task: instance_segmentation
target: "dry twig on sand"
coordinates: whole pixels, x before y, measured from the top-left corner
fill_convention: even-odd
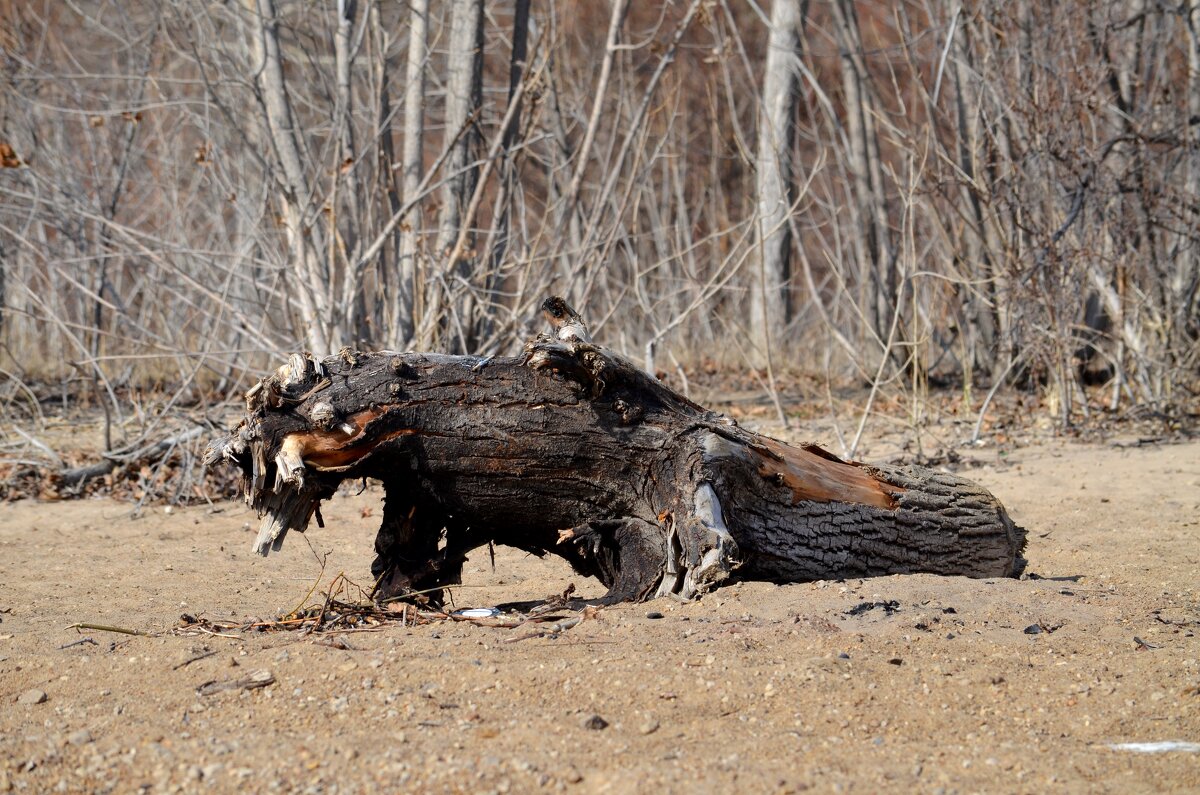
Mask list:
[[[296,609],[274,620],[216,621],[184,613],[173,632],[182,635],[204,634],[230,638],[241,637],[230,633],[256,631],[298,631],[306,635],[321,636],[315,642],[340,648],[350,648],[344,641],[330,636],[361,632],[378,632],[390,626],[414,626],[440,622],[465,622],[488,627],[509,629],[535,625],[543,628],[511,640],[557,635],[600,613],[598,607],[582,604],[577,617],[565,617],[562,611],[574,611],[569,602],[574,585],[525,612],[511,611],[507,614],[494,611],[485,616],[475,616],[466,611],[447,611],[424,608],[421,594],[408,594],[403,602],[396,598],[374,601],[363,588],[339,573],[315,602],[308,602],[315,586]]]

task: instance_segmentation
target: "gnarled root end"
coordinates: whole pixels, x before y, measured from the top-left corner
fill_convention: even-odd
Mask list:
[[[644,601],[652,594],[661,577],[666,550],[662,530],[658,525],[635,517],[621,519],[597,520],[560,533],[558,552],[568,559],[577,570],[584,574],[597,576],[609,589],[602,602]],[[574,545],[570,552],[561,546],[567,543]]]
[[[573,543],[581,559],[571,561],[582,573],[595,574],[609,589],[604,602],[639,601],[670,595],[690,599],[712,590],[727,579],[741,563],[738,547],[725,523],[719,498],[710,483],[704,481],[694,490],[692,512],[678,519],[668,512],[656,523],[634,517],[592,522],[563,532],[559,541]]]

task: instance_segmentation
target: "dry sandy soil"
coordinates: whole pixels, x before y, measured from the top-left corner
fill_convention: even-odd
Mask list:
[[[1200,792],[1200,753],[1190,749],[1151,754],[1113,747],[1119,743],[1200,742],[1200,443],[1147,447],[1041,444],[1002,455],[981,453],[966,474],[992,489],[1029,530],[1029,575],[1019,582],[914,576],[787,585],[741,583],[689,604],[668,601],[611,607],[557,636],[525,637],[526,631],[447,622],[335,636],[307,637],[294,632],[241,632],[225,637],[176,631],[181,612],[222,620],[280,616],[302,602],[321,571],[313,551],[330,553],[322,585],[338,572],[366,581],[380,493],[338,497],[324,511],[326,522],[267,560],[249,554],[255,518],[239,503],[130,516],[130,506],[106,500],[0,504],[0,792],[719,792]],[[500,548],[493,571],[485,551],[473,557],[455,600],[460,607],[547,598],[574,580],[565,566]],[[199,694],[200,685],[246,678],[263,669],[274,675],[270,687]],[[137,628],[145,637],[64,628],[75,621]],[[891,600],[899,609],[849,612],[861,603]],[[596,583],[575,580],[584,597],[601,593]]]

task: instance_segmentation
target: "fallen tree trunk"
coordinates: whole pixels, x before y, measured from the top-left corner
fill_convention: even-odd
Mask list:
[[[240,467],[246,498],[263,518],[255,549],[263,554],[280,547],[288,531],[303,531],[342,480],[368,477],[382,480],[386,500],[372,568],[379,597],[456,584],[469,551],[491,542],[562,556],[581,574],[598,577],[609,589],[608,600],[637,600],[674,593],[690,598],[732,578],[793,581],[919,572],[976,577],[1018,576],[1026,536],[989,492],[963,478],[915,467],[870,466],[843,461],[814,445],[794,446],[751,432],[677,394],[626,360],[578,335],[563,340],[540,336],[521,357],[488,359],[423,353],[360,353],[348,351],[321,361],[299,354],[247,393],[247,416],[229,437],[210,447],[209,463],[227,459]]]
[[[54,484],[63,492],[78,491],[91,480],[107,476],[120,467],[159,461],[181,445],[204,436],[210,431],[212,427],[196,426],[126,453],[105,453],[102,460],[91,464],[73,468],[65,468],[54,475]]]

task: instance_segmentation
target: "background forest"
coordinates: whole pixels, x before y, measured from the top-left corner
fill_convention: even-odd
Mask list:
[[[1061,426],[1098,409],[1168,411],[1193,397],[1200,350],[1200,10],[1198,0],[906,0],[902,2],[711,0],[632,2],[285,0],[0,0],[0,385],[7,412],[49,395],[97,401],[111,420],[107,451],[127,454],[155,439],[156,416],[239,392],[296,348],[327,355],[343,346],[511,354],[541,325],[536,306],[549,293],[563,293],[589,320],[597,339],[657,371],[685,376],[698,368],[753,369],[766,390],[781,372],[818,373],[830,381],[920,392],[931,382],[958,387],[974,410],[1001,385],[1037,390]]]

